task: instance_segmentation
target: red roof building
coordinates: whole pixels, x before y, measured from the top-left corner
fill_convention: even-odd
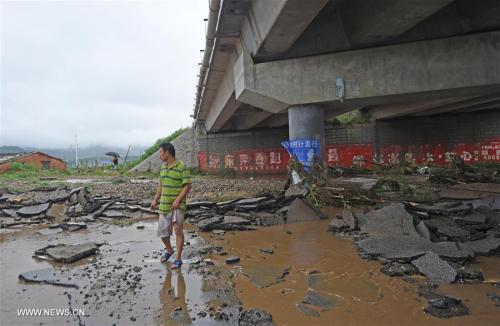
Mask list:
[[[16,162],[33,165],[39,169],[58,169],[62,171],[66,171],[66,164],[63,160],[49,155],[41,152],[31,152],[27,153],[17,153],[13,154],[9,153],[4,154],[0,154],[0,173],[4,173],[10,171],[12,162]]]

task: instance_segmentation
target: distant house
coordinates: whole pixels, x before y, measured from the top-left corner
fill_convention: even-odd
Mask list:
[[[60,159],[41,152],[31,152],[27,153],[6,153],[0,154],[0,173],[4,173],[10,170],[12,162],[17,162],[26,164],[30,164],[40,169],[52,169],[50,168],[58,169],[62,171],[65,171],[67,167],[65,162]]]

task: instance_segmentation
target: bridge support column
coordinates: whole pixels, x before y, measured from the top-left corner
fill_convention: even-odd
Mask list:
[[[320,162],[324,164],[325,140],[324,113],[324,108],[315,104],[307,104],[303,105],[299,105],[293,106],[288,109],[289,127],[289,136],[290,140],[305,139],[314,139],[319,141],[320,149],[320,157],[317,158],[319,163]]]

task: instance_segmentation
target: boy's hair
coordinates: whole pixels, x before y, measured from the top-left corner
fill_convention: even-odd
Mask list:
[[[159,147],[163,149],[166,153],[167,152],[174,157],[175,157],[175,149],[173,145],[171,143],[167,142],[168,143],[161,143]]]

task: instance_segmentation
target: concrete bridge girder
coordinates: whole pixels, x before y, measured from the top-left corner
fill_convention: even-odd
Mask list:
[[[498,94],[496,95],[492,95],[481,97],[474,98],[466,100],[456,103],[452,103],[434,108],[427,110],[415,113],[415,116],[439,114],[454,111],[456,111],[473,107],[477,107],[487,105],[489,106],[494,105],[500,100],[500,95]]]
[[[344,3],[342,10],[342,14],[345,30],[350,40],[352,46],[357,47],[367,46],[391,40],[404,33],[455,0],[410,0],[406,1],[392,0],[377,0],[373,1],[359,0],[351,0]]]
[[[253,0],[250,4],[249,13],[242,26],[241,33],[242,42],[247,51],[257,60],[265,60],[270,59],[287,51],[313,20],[328,2],[330,0],[316,0],[312,1],[296,0]]]
[[[496,31],[443,39],[426,41],[332,54],[254,64],[250,56],[243,52],[235,63],[234,70],[236,100],[275,113],[284,112],[289,106],[316,103],[328,103],[331,108],[359,107],[384,104],[392,101],[399,102],[444,98],[480,95],[500,92],[500,32]],[[345,85],[345,97],[341,100],[334,91],[337,77],[343,78]]]

